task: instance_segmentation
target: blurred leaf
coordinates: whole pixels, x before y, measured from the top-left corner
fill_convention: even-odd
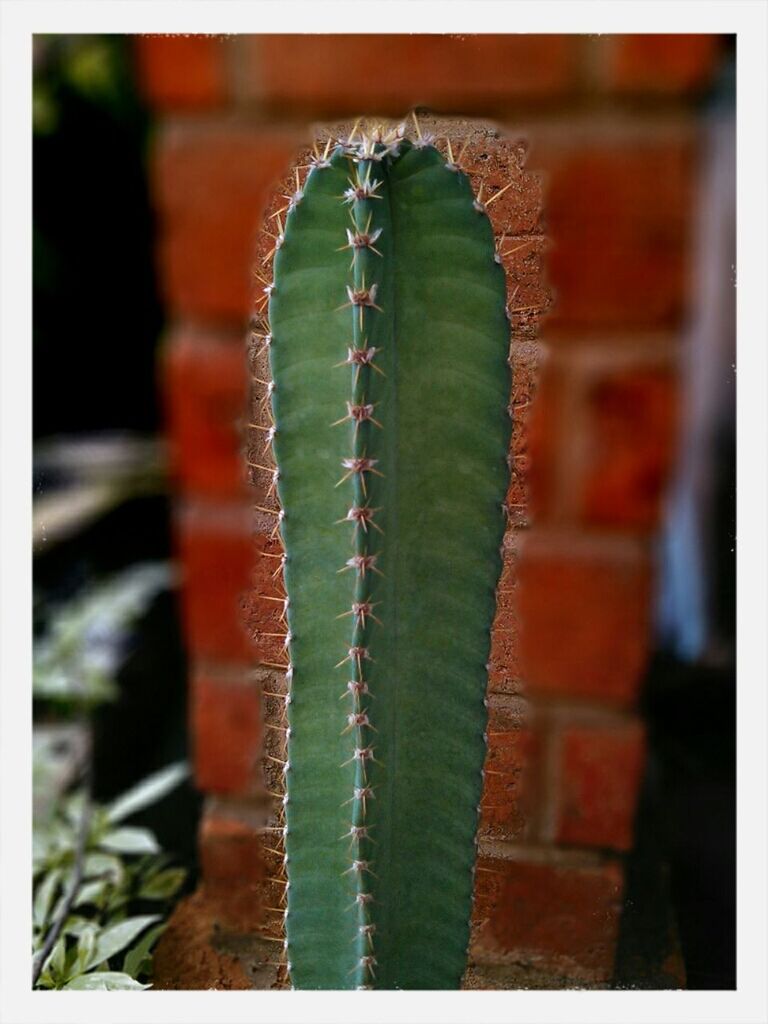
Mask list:
[[[68,51],[63,68],[65,76],[73,87],[84,96],[93,101],[110,100],[119,89],[118,72],[114,51],[105,41],[95,38],[87,41],[80,40]]]
[[[87,970],[95,954],[99,929],[95,923],[90,923],[90,925],[83,928],[79,935],[74,964],[74,974],[80,974]]]
[[[107,833],[102,837],[99,843],[102,849],[124,854],[137,854],[158,853],[160,848],[153,833],[147,829],[135,827],[122,827]]]
[[[147,926],[159,920],[158,915],[143,915],[127,919],[106,929],[98,936],[93,953],[85,969],[90,969],[108,960],[131,944]]]
[[[34,133],[40,135],[50,135],[54,133],[59,125],[60,113],[53,91],[44,82],[36,81],[34,85],[32,115]]]
[[[118,883],[124,878],[125,868],[119,857],[103,853],[93,852],[86,855],[84,863],[84,876],[88,878],[105,875],[114,883]]]
[[[177,762],[158,771],[148,777],[111,802],[107,807],[107,817],[110,822],[117,822],[158,801],[177,786],[188,774],[189,769],[185,762]]]
[[[87,904],[99,905],[103,898],[114,883],[108,879],[99,879],[83,884],[73,904],[74,908]]]
[[[143,883],[139,890],[140,897],[147,899],[170,899],[183,884],[186,877],[186,870],[182,868],[171,868],[154,875]]]
[[[56,895],[63,873],[61,869],[55,869],[46,874],[36,889],[33,906],[33,921],[35,926],[42,929],[48,919],[53,901]]]
[[[64,986],[64,990],[143,990],[151,987],[146,984],[141,984],[129,975],[121,972],[106,971],[79,975],[70,981]]]
[[[77,915],[71,915],[66,921],[63,927],[63,933],[78,938],[84,930],[92,926],[93,922],[87,918]]]
[[[115,677],[124,655],[125,644],[132,624],[143,612],[159,591],[168,587],[172,577],[167,563],[140,563],[62,605],[53,612],[44,636],[35,641],[33,664],[33,697],[61,702],[95,704],[117,697]]]
[[[149,930],[141,939],[133,949],[129,950],[124,959],[123,967],[124,971],[136,979],[143,973],[148,973],[151,963],[151,958],[150,954],[154,945],[167,926],[164,921]]]

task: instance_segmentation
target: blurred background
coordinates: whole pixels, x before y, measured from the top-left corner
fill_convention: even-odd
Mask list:
[[[526,167],[542,183],[541,209],[527,210],[518,234],[531,243],[512,276],[542,310],[545,273],[553,296],[534,355],[518,370],[527,401],[519,402],[510,508],[514,536],[515,607],[498,615],[514,617],[515,650],[493,642],[491,708],[505,723],[492,754],[509,779],[481,831],[509,869],[473,942],[471,984],[483,987],[735,987],[735,427],[735,47],[733,38],[707,35],[569,36],[88,36],[37,36],[34,54],[34,417],[35,751],[44,807],[86,776],[94,801],[105,801],[171,761],[190,759],[193,777],[140,813],[187,874],[155,959],[155,985],[239,988],[270,984],[259,961],[262,871],[255,811],[261,784],[261,671],[243,620],[253,613],[255,535],[241,445],[249,374],[246,355],[255,237],[272,190],[307,140],[310,124],[369,113],[401,118],[412,108],[489,120],[528,145]]]

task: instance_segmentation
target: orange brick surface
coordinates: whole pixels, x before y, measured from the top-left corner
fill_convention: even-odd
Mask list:
[[[172,313],[204,322],[228,321],[245,326],[258,283],[254,278],[254,245],[256,232],[272,186],[283,175],[295,151],[297,139],[303,143],[303,134],[277,128],[259,129],[246,124],[224,122],[173,126],[162,132],[157,142],[153,172],[159,227],[159,264],[167,302]]]
[[[199,667],[193,676],[191,684],[191,706],[190,725],[193,737],[195,782],[202,791],[225,794],[239,794],[252,792],[261,785],[258,761],[261,738],[261,712],[258,686],[245,671],[236,674],[231,671],[224,674]]]
[[[645,732],[640,720],[631,719],[626,721],[604,722],[598,725],[573,725],[564,728],[558,739],[558,807],[555,840],[561,844],[627,850],[632,846],[634,820],[645,759]]]
[[[607,87],[623,92],[646,92],[652,94],[670,94],[702,89],[712,81],[723,46],[723,38],[713,34],[631,34],[618,36],[608,41],[610,47]]]
[[[521,97],[550,97],[561,93],[573,80],[575,64],[573,49],[563,35],[439,35],[409,34],[332,35],[262,35],[245,38],[244,94],[279,111],[287,108],[315,114],[354,115],[364,112],[402,116],[413,106],[422,105],[445,112],[487,111],[502,102]]]
[[[245,468],[241,450],[247,394],[247,370],[243,339],[236,334],[232,335],[180,328],[167,337],[164,349],[163,376],[171,465],[177,486],[184,493],[201,496],[227,497],[245,493]]]
[[[266,874],[260,835],[254,823],[218,802],[208,799],[199,830],[198,846],[205,893],[214,906],[219,926],[250,934],[264,925],[263,897],[263,883]]]
[[[480,857],[475,904],[475,934],[472,953],[481,962],[546,964],[547,969],[584,982],[604,982],[610,979],[613,969],[623,887],[623,870],[614,860],[585,866],[568,863],[542,863],[519,860],[510,861],[496,857]]]
[[[568,146],[536,147],[532,162],[550,173],[547,201],[549,232],[553,243],[549,260],[550,275],[557,299],[547,328],[638,328],[661,327],[677,323],[686,309],[688,263],[687,245],[693,198],[691,151],[686,139],[581,141],[572,138]]]
[[[650,639],[650,569],[646,556],[593,552],[568,554],[566,543],[549,552],[544,544],[524,549],[519,562],[516,606],[519,635],[520,670],[529,695],[597,699],[607,703],[626,704],[635,700],[648,655]]]
[[[146,99],[156,108],[171,110],[212,109],[226,101],[226,70],[227,42],[220,38],[203,35],[147,35],[136,37],[134,49],[139,81]]]
[[[593,382],[586,397],[587,409],[584,427],[589,454],[578,501],[583,519],[591,525],[651,530],[659,524],[662,502],[675,460],[678,422],[678,375],[666,368],[634,368],[607,374]]]
[[[177,547],[182,567],[181,610],[189,650],[195,658],[226,663],[250,663],[253,659],[253,647],[247,635],[243,617],[243,603],[254,586],[255,544],[250,534],[247,508],[227,506],[213,509],[194,507],[183,509],[176,522]]]

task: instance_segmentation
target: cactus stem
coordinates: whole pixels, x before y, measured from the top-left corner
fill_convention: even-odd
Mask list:
[[[369,163],[365,177],[361,180],[358,168],[355,168],[355,178],[348,178],[350,187],[344,191],[342,195],[338,197],[346,203],[364,199],[381,199],[382,197],[377,194],[377,190],[382,186],[382,181],[376,178],[372,183],[370,178],[372,166]]]
[[[320,169],[327,168],[331,166],[330,160],[328,158],[332,141],[329,137],[322,155],[321,157],[316,141],[314,142],[313,147],[315,158],[310,161],[310,168],[315,169]]]
[[[367,786],[355,787],[353,796],[348,800],[343,802],[341,806],[345,806],[355,801],[360,803],[363,819],[366,814],[366,799],[375,799],[373,787]]]
[[[456,172],[464,171],[461,162],[466,151],[470,139],[466,139],[461,151],[457,159],[454,160],[450,138],[446,138],[449,159],[445,162],[445,166],[449,171]]]
[[[347,685],[347,689],[340,695],[339,700],[341,700],[350,694],[354,696],[357,702],[361,694],[369,695],[373,700],[375,697],[369,690],[368,685],[365,681],[359,680],[350,680]]]
[[[375,303],[376,294],[378,286],[375,282],[366,288],[364,276],[363,278],[362,287],[357,289],[352,286],[346,286],[346,289],[349,301],[336,308],[337,312],[350,307],[356,306],[360,308],[361,326],[362,329],[362,312],[364,307],[373,308],[383,313],[382,308]]]
[[[360,423],[368,420],[375,424],[377,427],[382,428],[382,424],[374,418],[373,413],[375,405],[370,403],[355,405],[347,401],[347,415],[329,425],[336,426],[348,421],[355,421],[355,434]]]
[[[360,673],[362,660],[369,660],[373,661],[366,647],[354,646],[349,648],[347,656],[336,664],[335,668],[339,668],[348,661],[353,662]]]
[[[354,381],[354,388],[358,383],[360,367],[365,366],[369,366],[376,372],[385,377],[384,371],[372,363],[376,353],[382,351],[382,347],[367,347],[367,339],[363,344],[364,347],[356,348],[348,347],[348,354],[346,359],[334,365],[334,369],[349,365],[355,365],[356,369]]]
[[[336,524],[343,523],[349,521],[353,522],[355,527],[355,533],[360,525],[366,534],[367,528],[369,524],[376,529],[379,533],[383,534],[384,532],[373,519],[373,513],[380,511],[380,507],[376,508],[371,508],[367,505],[363,506],[352,506],[348,511],[345,517],[336,521]]]
[[[362,874],[365,873],[371,874],[373,877],[377,877],[370,867],[370,862],[366,860],[353,860],[351,866],[341,873],[342,876],[352,873]]]
[[[354,840],[366,839],[373,842],[372,838],[369,834],[369,826],[351,825],[351,826],[348,832],[339,837],[339,841],[350,837]]]
[[[353,568],[360,577],[364,578],[367,570],[369,569],[384,578],[384,574],[375,565],[377,555],[356,555],[346,561],[343,567],[336,572],[341,573]]]
[[[367,955],[360,957],[359,964],[362,968],[370,973],[371,977],[375,979],[374,965],[378,965],[374,956]]]
[[[367,602],[354,602],[351,609],[336,616],[337,620],[349,616],[355,616],[359,625],[366,627],[366,616],[381,625],[384,625],[379,618],[373,614],[372,609],[382,602],[371,603]]]
[[[343,735],[355,728],[367,727],[375,732],[379,731],[370,723],[366,711],[350,713],[347,717],[348,725],[339,735]]]
[[[367,497],[367,492],[364,474],[370,472],[382,478],[385,476],[373,467],[378,460],[366,458],[364,454],[362,457],[358,457],[346,458],[342,460],[343,467],[349,470],[334,486],[337,487],[344,483],[347,479],[354,474],[359,474],[361,487],[364,497]],[[351,567],[349,561],[345,567]],[[338,572],[344,571],[343,569]]]
[[[353,762],[358,761],[363,765],[366,760],[370,760],[378,762],[374,755],[372,747],[355,747],[352,757],[340,765],[340,767],[344,767]]]

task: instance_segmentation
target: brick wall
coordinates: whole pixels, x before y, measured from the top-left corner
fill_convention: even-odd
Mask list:
[[[723,41],[709,36],[140,37],[135,40],[136,74],[158,121],[150,160],[158,228],[158,263],[169,319],[161,369],[177,496],[176,539],[185,574],[183,609],[191,661],[191,728],[197,784],[209,796],[200,835],[203,882],[221,926],[239,935],[262,927],[257,832],[261,815],[262,691],[280,686],[267,637],[276,607],[267,600],[273,585],[255,548],[268,546],[270,525],[251,510],[259,495],[247,490],[241,441],[248,376],[243,339],[252,301],[253,245],[272,187],[307,139],[307,123],[368,111],[399,116],[416,103],[449,113],[490,117],[529,142],[527,167],[541,173],[545,198],[529,188],[526,201],[509,207],[511,232],[531,238],[510,269],[520,304],[542,305],[542,234],[549,235],[548,274],[555,297],[535,360],[530,346],[520,348],[513,399],[518,412],[506,563],[494,633],[490,680],[491,727],[469,986],[608,984],[612,971],[623,890],[623,856],[633,843],[633,820],[644,760],[644,731],[635,707],[652,639],[653,546],[675,450],[680,335],[688,312],[691,225],[697,181],[698,100],[718,69]],[[517,326],[521,342],[531,333],[524,319]]]

